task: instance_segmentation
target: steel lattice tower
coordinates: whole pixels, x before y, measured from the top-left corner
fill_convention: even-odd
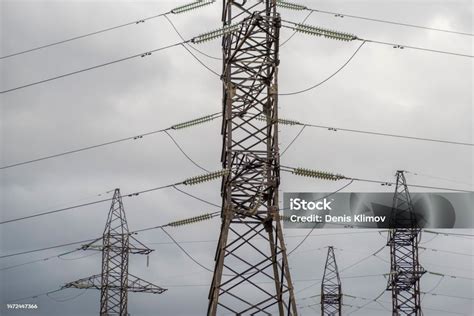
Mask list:
[[[231,313],[236,314],[293,315],[297,313],[280,219],[278,201],[278,191],[280,180],[280,171],[278,137],[278,87],[277,83],[280,18],[276,11],[275,0],[255,1],[239,0],[224,0],[223,13],[224,28],[239,22],[239,28],[223,37],[223,119],[222,132],[223,138],[222,163],[224,168],[230,171],[222,182],[222,219],[220,235],[215,257],[215,268],[209,295],[208,315]]]
[[[412,203],[404,175],[404,171],[397,171],[396,176],[396,186],[391,214],[389,235],[387,244],[390,248],[391,267],[387,289],[392,291],[392,315],[422,315],[420,297],[420,278],[425,272],[419,263],[418,250],[418,245],[421,233],[421,229],[418,226]]]
[[[329,245],[328,250],[326,264],[325,263],[324,273],[321,286],[321,315],[334,316],[340,316],[342,311],[342,294],[341,283],[333,247]]]
[[[87,249],[98,250],[102,252],[102,273],[68,283],[64,287],[69,288],[92,289],[97,289],[101,291],[100,302],[100,316],[106,316],[114,315],[121,316],[125,316],[129,315],[127,311],[128,292],[143,292],[156,294],[160,294],[167,290],[129,274],[128,270],[129,254],[148,254],[153,251],[145,246],[130,235],[123,205],[119,189],[116,189],[113,197],[111,206],[102,238],[102,245],[93,245],[97,240],[81,248],[85,250]],[[131,244],[130,240],[138,245]]]

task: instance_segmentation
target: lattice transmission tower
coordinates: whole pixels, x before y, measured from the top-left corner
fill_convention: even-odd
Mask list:
[[[100,316],[128,316],[128,292],[134,292],[160,294],[167,290],[139,278],[133,275],[128,272],[129,264],[129,254],[137,254],[148,255],[152,250],[147,247],[130,235],[123,205],[119,189],[115,189],[111,206],[102,238],[102,245],[94,245],[99,239],[81,247],[84,249],[97,250],[102,252],[102,273],[71,282],[65,285],[64,288],[92,289],[97,289],[101,291],[100,300]]]
[[[420,296],[420,278],[426,272],[419,263],[418,250],[418,246],[421,234],[421,228],[419,228],[406,182],[404,171],[397,171],[396,176],[396,185],[390,221],[390,228],[387,245],[390,247],[390,259],[391,267],[387,289],[392,291],[392,315],[422,315]]]
[[[230,313],[240,315],[296,315],[297,313],[279,212],[278,191],[280,180],[280,169],[278,139],[278,87],[277,78],[279,59],[279,35],[281,20],[277,12],[275,0],[254,1],[238,0],[224,0],[223,17],[224,29],[234,30],[225,34],[222,41],[223,53],[223,118],[222,133],[223,137],[222,164],[230,173],[222,181],[222,197],[221,230],[215,257],[215,268],[209,295],[208,315]]]
[[[328,249],[327,258],[324,270],[324,273],[321,286],[321,315],[334,316],[341,316],[342,308],[342,294],[341,283],[333,247],[329,245]]]

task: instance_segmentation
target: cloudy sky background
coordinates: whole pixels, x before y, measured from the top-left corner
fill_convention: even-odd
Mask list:
[[[1,166],[158,129],[219,111],[221,107],[221,81],[200,65],[180,46],[162,52],[2,95],[0,110]],[[307,93],[280,97],[280,117],[309,123],[473,143],[472,83],[472,59],[371,44],[366,44],[347,67],[327,83]],[[125,193],[178,182],[203,172],[185,158],[164,133],[141,139],[0,171],[0,221],[99,199],[98,195],[117,187]],[[427,185],[473,189],[472,147],[396,139],[307,128],[282,159],[282,164],[337,172],[348,176],[393,181],[396,169],[437,177],[407,175],[408,182]],[[1,5],[1,55],[7,54],[165,12],[185,2],[177,1],[3,1]],[[181,41],[164,18],[158,19],[19,56],[1,60],[1,90],[143,52]],[[158,230],[138,235],[139,240],[156,250],[150,257],[150,267],[146,268],[146,258],[133,256],[129,272],[170,290],[163,295],[129,294],[129,312],[133,315],[203,315],[207,307],[207,294],[212,275],[192,262]],[[55,259],[0,272],[1,313],[7,315],[92,315],[98,312],[99,293],[91,289],[76,299],[61,303],[44,296],[22,302],[39,304],[39,311],[6,311],[5,302],[53,290],[68,282],[100,272],[100,254],[76,260]],[[339,268],[343,269],[385,245],[386,237],[374,231],[345,235],[347,230],[317,230],[289,259],[301,315],[315,315],[316,311],[302,307],[316,302],[306,297],[319,294],[319,283],[328,245],[335,245]],[[102,204],[0,226],[2,255],[96,237],[102,233],[109,205]],[[313,8],[473,33],[472,3],[468,1],[313,1],[301,2]],[[352,55],[359,43],[347,43],[297,34],[280,51],[280,93],[304,89],[328,77]],[[472,37],[403,27],[313,13],[306,23],[349,32],[364,38],[463,53],[472,55]],[[124,199],[130,230],[139,229],[218,210],[175,191],[169,189]],[[423,234],[424,246],[460,252],[464,255],[425,251],[420,254],[422,265],[429,270],[473,278],[473,239]],[[220,122],[219,118],[211,123],[171,133],[190,156],[207,169],[220,170]],[[220,225],[218,218],[208,222],[171,230],[171,234],[199,261],[211,269]],[[472,280],[445,278],[433,292],[472,298],[467,299],[427,296],[423,301],[424,307],[451,311],[468,315],[472,314],[474,292]],[[186,38],[218,28],[220,24],[221,6],[220,2],[186,14],[169,16]],[[374,299],[386,286],[385,277],[343,278],[344,293]],[[296,177],[283,173],[281,191],[331,192],[344,185]],[[343,272],[342,277],[387,273],[389,269],[387,248],[379,255]],[[220,181],[184,189],[215,204],[220,202]],[[62,253],[71,247],[0,260],[0,268]],[[354,183],[346,190],[356,192],[389,192],[394,189],[366,183]],[[374,303],[352,315],[390,315],[380,304]],[[301,239],[306,230],[285,230],[288,248],[292,249]],[[284,148],[298,132],[298,128],[282,126],[280,139]],[[425,275],[422,280],[422,291],[428,291],[438,284],[439,276]],[[214,56],[220,56],[220,40],[197,47]],[[300,21],[308,14],[281,10],[284,20]],[[82,293],[72,289],[50,295],[61,301]],[[203,57],[202,61],[220,73],[221,62]],[[388,292],[379,300],[390,309],[390,296]],[[346,298],[345,304],[362,305],[365,301]],[[78,252],[64,258],[74,259],[91,254]],[[425,309],[425,315],[443,315],[447,313]],[[283,28],[281,38],[286,39],[292,32]],[[345,306],[344,313],[355,310]]]

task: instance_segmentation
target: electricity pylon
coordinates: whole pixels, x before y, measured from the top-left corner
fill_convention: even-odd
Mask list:
[[[128,316],[128,310],[127,306],[128,298],[128,292],[134,292],[160,294],[167,290],[143,280],[133,275],[128,273],[129,261],[129,254],[138,254],[147,255],[153,251],[141,243],[130,235],[119,188],[115,190],[111,206],[102,238],[102,245],[93,245],[97,240],[83,246],[82,249],[98,250],[102,252],[102,273],[68,283],[63,287],[67,288],[90,289],[97,289],[101,291],[100,302],[100,316],[107,316],[114,315],[121,316]]]
[[[341,316],[342,308],[342,294],[341,283],[333,247],[329,245],[328,249],[327,258],[324,270],[324,273],[321,286],[321,315],[334,316]]]
[[[421,228],[418,226],[411,199],[406,182],[404,171],[397,171],[396,176],[396,185],[390,221],[390,227],[387,246],[390,246],[390,255],[391,267],[387,289],[392,291],[392,315],[413,315],[417,316],[422,315],[420,296],[420,278],[426,272],[419,263],[418,250],[418,246],[421,233]]]
[[[223,123],[222,127],[223,143],[222,159],[223,168],[229,170],[222,183],[222,195],[221,230],[216,252],[214,274],[209,293],[208,315],[230,313],[240,315],[296,315],[297,313],[278,205],[278,191],[280,180],[280,169],[278,139],[278,89],[277,76],[279,60],[279,34],[281,19],[277,12],[275,0],[254,1],[240,0],[224,0],[223,21],[225,30],[238,23],[237,29],[225,34],[223,40]]]

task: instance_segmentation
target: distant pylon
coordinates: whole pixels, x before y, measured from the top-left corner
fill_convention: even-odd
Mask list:
[[[403,171],[397,171],[396,176],[396,185],[390,221],[390,227],[387,246],[390,246],[390,258],[391,266],[387,289],[392,291],[392,315],[413,315],[417,316],[422,315],[420,296],[420,278],[426,272],[419,263],[418,251],[418,247],[421,231],[418,225]]]
[[[342,311],[342,294],[341,283],[340,279],[333,246],[329,246],[327,256],[321,287],[321,315],[334,316],[340,316]]]
[[[101,291],[100,302],[100,316],[128,316],[128,310],[127,304],[128,300],[128,291],[133,292],[160,294],[167,290],[148,282],[128,273],[129,254],[148,254],[153,251],[141,243],[130,235],[119,188],[115,190],[111,206],[102,238],[102,245],[93,245],[97,240],[83,246],[82,249],[98,250],[102,252],[102,273],[68,283],[63,287],[68,288],[91,289],[97,289]]]

